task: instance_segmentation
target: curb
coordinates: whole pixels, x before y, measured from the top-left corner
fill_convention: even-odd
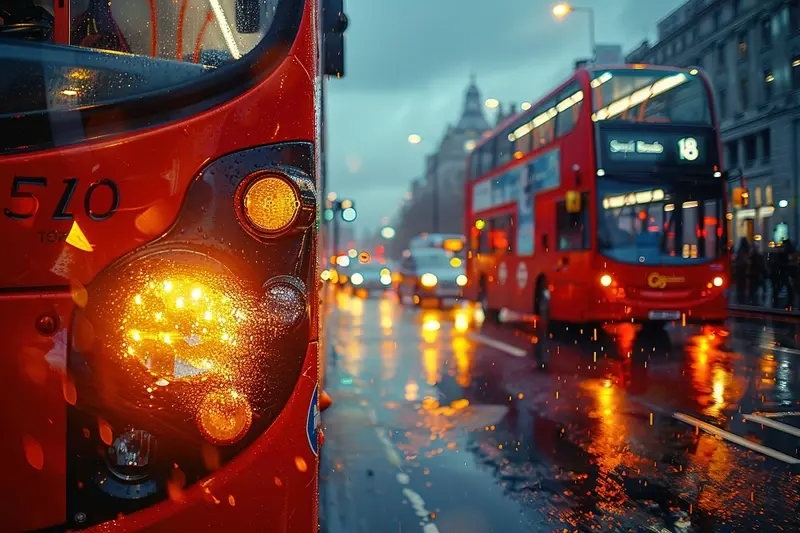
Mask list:
[[[733,312],[754,313],[758,313],[768,315],[772,315],[794,317],[800,318],[800,311],[789,311],[782,309],[778,309],[758,306],[746,305],[729,305],[728,310]]]

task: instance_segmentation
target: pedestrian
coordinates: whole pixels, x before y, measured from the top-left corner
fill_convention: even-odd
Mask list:
[[[750,261],[748,277],[750,302],[751,305],[761,305],[767,270],[765,258],[758,245],[753,245],[750,257]]]
[[[736,288],[736,303],[743,304],[747,302],[747,287],[750,256],[750,244],[746,237],[742,237],[740,241],[736,256],[734,269]]]

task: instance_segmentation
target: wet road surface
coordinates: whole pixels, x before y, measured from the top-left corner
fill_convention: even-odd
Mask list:
[[[553,338],[480,321],[480,312],[464,308],[444,310],[403,307],[392,295],[365,300],[337,293],[329,298],[327,385],[335,404],[322,415],[326,440],[321,453],[321,517],[324,533],[392,532],[454,533],[568,531],[800,531],[800,323],[771,321],[763,317],[732,319],[727,329],[671,328],[661,333],[641,333],[628,324],[594,332],[554,328]]]

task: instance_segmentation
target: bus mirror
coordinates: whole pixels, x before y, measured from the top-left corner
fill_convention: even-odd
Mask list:
[[[249,34],[258,33],[261,28],[261,0],[236,0],[235,5],[235,22],[237,31],[242,34]]]
[[[572,191],[567,191],[565,205],[566,203],[566,211],[571,214],[575,214],[580,213],[582,209],[581,200],[581,196],[580,192],[571,190]]]
[[[340,78],[344,76],[344,33],[348,26],[348,19],[344,12],[343,0],[322,0],[322,45],[323,75]]]

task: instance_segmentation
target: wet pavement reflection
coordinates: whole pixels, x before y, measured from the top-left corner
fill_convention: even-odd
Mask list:
[[[331,292],[328,297],[326,384],[335,404],[322,415],[326,439],[321,458],[321,516],[324,532],[397,532],[449,533],[563,531],[800,531],[800,404],[800,324],[747,318],[731,319],[725,328],[676,327],[654,333],[626,324],[587,330],[554,326],[548,335],[484,322],[481,312],[468,306],[442,310],[403,306],[390,294],[369,300]]]

